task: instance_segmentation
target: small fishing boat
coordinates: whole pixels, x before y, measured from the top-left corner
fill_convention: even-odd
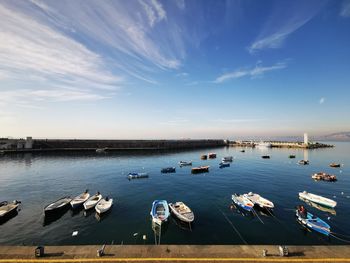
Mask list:
[[[289,158],[292,159],[296,158],[296,155],[289,155]]]
[[[129,180],[134,179],[148,178],[150,176],[146,173],[129,173],[127,177]]]
[[[324,181],[333,182],[337,181],[337,177],[334,175],[329,174],[322,172],[318,172],[320,173],[316,173],[312,175],[312,179],[319,181],[320,180]]]
[[[16,200],[15,200],[11,203],[6,202],[8,201],[4,201],[0,203],[0,221],[1,221],[6,218],[8,219],[10,216],[11,215],[17,212],[17,209],[21,202]]]
[[[222,161],[219,165],[219,169],[220,168],[230,167],[230,162],[226,162]]]
[[[88,199],[87,200],[83,205],[85,210],[88,210],[96,206],[97,203],[102,199],[102,195],[98,192],[96,194],[92,196]]]
[[[217,157],[216,153],[208,153],[208,158],[213,159]]]
[[[45,215],[46,215],[58,212],[65,210],[72,200],[69,196],[65,196],[51,203],[44,208],[44,211]]]
[[[161,173],[175,173],[176,172],[176,168],[174,167],[166,167],[168,168],[163,168],[161,169]]]
[[[274,207],[274,203],[269,200],[264,198],[258,194],[250,192],[248,194],[244,194],[243,196],[250,200],[254,205],[257,205],[261,207],[262,208],[269,209],[273,209]]]
[[[253,209],[254,205],[248,198],[243,195],[233,194],[232,197],[233,202],[237,205],[243,209],[247,211],[251,211]]]
[[[201,158],[203,160],[207,160],[208,156],[207,158],[207,155],[201,155],[200,159]]]
[[[95,208],[96,212],[101,215],[101,214],[105,213],[111,208],[113,204],[113,199],[111,198],[107,197],[102,199],[96,204]]]
[[[307,160],[301,160],[297,163],[300,165],[309,165],[309,161]]]
[[[180,167],[185,166],[192,166],[192,162],[182,161],[179,162]]]
[[[233,161],[233,157],[231,156],[227,156],[222,158],[222,162],[232,162]]]
[[[202,173],[209,172],[209,167],[211,166],[201,166],[199,167],[195,167],[191,169],[191,173],[193,174]]]
[[[334,215],[336,215],[336,213],[335,209],[321,205],[305,199],[299,196],[299,198],[302,202],[303,201],[310,206],[315,208],[321,211]]]
[[[267,155],[260,156],[264,159],[270,159],[270,156],[268,155]]]
[[[72,208],[74,209],[79,207],[90,197],[90,193],[89,195],[88,190],[86,190],[86,191],[78,196],[74,197],[70,203]]]
[[[337,163],[332,163],[328,165],[333,168],[337,168],[341,167],[341,164]]]
[[[190,223],[194,221],[194,215],[191,209],[186,205],[182,202],[178,202],[174,203],[169,203],[169,207],[172,213],[179,219],[184,222]]]
[[[168,204],[166,200],[155,200],[154,202],[153,200],[152,207],[150,213],[150,214],[152,217],[153,222],[160,224],[163,222],[167,221],[168,218],[170,214]]]
[[[296,216],[298,221],[304,226],[308,228],[324,235],[329,236],[330,232],[330,226],[324,221],[316,216],[315,216],[309,212],[308,213],[304,207],[305,206],[298,206],[296,210]]]
[[[244,149],[239,152],[245,153],[244,152],[246,151]]]
[[[337,204],[337,202],[331,199],[326,198],[321,196],[306,192],[307,191],[304,191],[299,193],[299,197],[324,206],[334,208]]]

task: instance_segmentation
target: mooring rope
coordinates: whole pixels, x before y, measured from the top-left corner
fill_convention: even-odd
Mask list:
[[[330,236],[331,236],[336,239],[346,243],[350,243],[350,240],[343,239],[334,235],[332,231],[330,234]]]

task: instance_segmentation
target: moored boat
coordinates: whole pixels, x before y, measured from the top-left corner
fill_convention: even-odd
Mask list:
[[[69,196],[65,196],[47,205],[44,209],[44,211],[45,215],[46,215],[58,212],[65,210],[72,200]]]
[[[101,215],[101,214],[105,213],[112,207],[113,203],[113,199],[108,197],[104,198],[103,198],[96,204],[95,209],[96,212]]]
[[[222,162],[232,162],[233,161],[233,157],[231,156],[227,156],[222,158]]]
[[[174,167],[165,167],[167,168],[162,168],[161,171],[161,173],[175,173],[176,172],[176,168]]]
[[[251,211],[253,209],[254,205],[248,198],[243,195],[233,194],[232,197],[232,201],[241,208],[247,211]]]
[[[230,167],[230,162],[226,162],[222,161],[219,165],[219,169],[220,168]]]
[[[289,158],[292,159],[296,158],[296,156],[294,155],[289,155]]]
[[[201,166],[199,167],[195,167],[191,169],[191,173],[193,174],[200,173],[210,172],[209,171],[210,166]]]
[[[336,213],[335,209],[321,205],[305,199],[299,196],[299,198],[302,202],[303,201],[310,206],[315,208],[321,211],[335,215],[336,215]]]
[[[332,163],[328,165],[333,168],[337,168],[341,167],[341,164],[337,163]]]
[[[134,179],[148,178],[150,176],[146,173],[129,173],[127,177],[129,180]]]
[[[106,152],[108,148],[106,147],[104,148],[98,148],[96,149],[96,153],[105,153]]]
[[[208,153],[208,158],[213,159],[217,157],[216,153]]]
[[[21,202],[16,200],[14,200],[14,201],[10,203],[6,201],[1,202],[0,205],[0,222],[3,220],[7,220],[4,218],[8,218],[7,219],[12,216],[11,215],[16,213],[17,211],[17,209]]]
[[[83,205],[85,210],[88,210],[95,207],[98,202],[102,199],[102,195],[98,192],[96,194],[92,196],[88,199],[87,200]]]
[[[264,198],[258,194],[250,192],[248,194],[244,194],[243,196],[250,200],[254,205],[257,205],[261,207],[262,208],[269,209],[273,209],[274,207],[274,203],[269,200],[265,198]]]
[[[168,218],[170,214],[168,204],[166,200],[155,200],[154,202],[153,200],[152,207],[150,213],[150,214],[152,217],[153,222],[160,224],[163,222],[167,221]]]
[[[334,208],[337,204],[337,202],[331,199],[326,198],[321,196],[306,192],[307,191],[304,191],[299,193],[299,197],[315,203],[328,207]]]
[[[322,172],[318,172],[320,173],[316,173],[312,175],[312,179],[320,181],[319,180],[325,181],[332,182],[333,182],[337,181],[337,177],[334,175],[329,174]]]
[[[302,165],[309,165],[309,161],[307,160],[301,160],[297,162],[299,163],[297,164]]]
[[[78,196],[74,197],[70,203],[72,208],[74,209],[79,207],[90,197],[90,193],[89,195],[88,190],[86,190],[86,191]]]
[[[181,166],[192,166],[192,162],[190,161],[191,162],[185,161],[180,161],[179,164]]]
[[[244,148],[243,150],[240,150],[240,152],[244,153],[245,152]]]
[[[184,222],[186,222],[190,223],[194,221],[194,215],[192,211],[187,205],[182,202],[176,202],[174,203],[169,203],[169,207],[172,213],[179,219]]]
[[[268,155],[267,155],[260,156],[264,159],[270,159],[270,156]]]
[[[299,205],[301,206],[297,206],[296,213],[297,220],[304,226],[308,228],[324,235],[329,236],[330,232],[330,226],[324,221],[316,216],[315,216],[309,212],[308,213],[304,207],[305,206]]]
[[[208,156],[206,155],[201,155],[200,159],[201,158],[203,160],[207,160]]]

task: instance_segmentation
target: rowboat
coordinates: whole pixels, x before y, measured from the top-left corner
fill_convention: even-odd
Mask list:
[[[233,157],[231,156],[227,156],[222,158],[222,162],[232,162],[233,161]]]
[[[328,207],[323,206],[319,204],[313,202],[305,199],[299,196],[299,198],[302,202],[303,201],[310,206],[315,208],[323,212],[324,212],[331,214],[336,215],[336,213],[335,209]]]
[[[58,212],[65,210],[72,200],[69,196],[65,196],[51,203],[44,208],[44,211],[45,215],[46,215]]]
[[[85,210],[88,210],[96,206],[97,203],[102,199],[102,195],[98,192],[96,194],[92,196],[88,199],[87,200],[84,204],[84,206],[83,204]]]
[[[330,227],[326,222],[310,213],[306,211],[306,208],[304,213],[301,212],[300,207],[302,206],[298,206],[298,208],[296,210],[296,215],[298,222],[299,222],[304,226],[308,228],[324,235],[329,236],[330,232]]]
[[[101,214],[105,213],[112,207],[113,203],[113,199],[107,197],[102,199],[96,204],[95,208],[96,212],[101,215]]]
[[[337,181],[337,179],[335,175],[331,175],[323,172],[318,172],[320,173],[316,173],[312,175],[312,179],[316,180],[320,180],[324,181],[333,182]]]
[[[191,209],[186,205],[182,202],[177,202],[175,203],[169,203],[169,207],[171,211],[176,217],[182,221],[189,223],[193,222],[194,220],[194,215]]]
[[[331,199],[326,198],[321,196],[306,192],[307,191],[304,191],[299,193],[299,197],[324,206],[334,208],[337,204],[337,202]]]
[[[179,164],[181,166],[192,166],[192,162],[182,161],[180,161]]]
[[[72,208],[74,209],[79,207],[90,197],[90,193],[89,195],[88,190],[86,190],[86,191],[78,196],[77,196],[74,198],[73,199],[70,203]]]
[[[191,169],[191,173],[194,174],[200,173],[204,173],[209,171],[209,167],[211,166],[202,166],[198,167],[195,167]]]
[[[270,156],[268,155],[267,155],[260,156],[264,159],[270,159]]]
[[[208,158],[213,159],[217,157],[216,153],[208,153]]]
[[[174,167],[166,167],[168,168],[163,168],[161,169],[161,173],[175,173],[176,172],[176,168]]]
[[[332,163],[328,165],[333,168],[337,168],[341,167],[341,164],[337,163]]]
[[[168,204],[166,200],[155,200],[154,202],[153,200],[152,207],[150,213],[150,214],[152,217],[153,222],[160,224],[163,222],[167,221],[168,218],[170,214]]]
[[[230,162],[222,162],[219,164],[219,168],[231,167],[230,166]]]
[[[309,161],[307,160],[301,160],[297,163],[300,165],[309,165]]]
[[[269,201],[269,200],[264,198],[258,194],[250,192],[248,194],[244,194],[243,196],[250,200],[254,205],[257,205],[261,207],[262,208],[269,209],[273,209],[274,207],[274,206],[273,202]]]
[[[208,156],[207,158],[207,155],[201,155],[200,159],[201,158],[203,160],[207,160]]]
[[[0,203],[0,221],[5,220],[5,218],[9,218],[10,216],[11,215],[16,213],[17,211],[17,209],[21,202],[16,200],[15,200],[11,203],[6,202],[8,201],[4,201]]]
[[[251,211],[253,209],[254,205],[248,198],[243,195],[233,194],[232,197],[233,202],[243,209],[247,211]]]

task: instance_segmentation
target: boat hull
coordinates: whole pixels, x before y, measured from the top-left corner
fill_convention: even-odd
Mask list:
[[[95,207],[95,211],[99,214],[101,215],[102,214],[108,212],[111,208],[113,204],[113,199],[109,199],[107,202],[105,199],[101,199]]]
[[[45,215],[52,215],[58,213],[60,213],[66,211],[69,206],[72,199],[68,197],[64,197],[48,205],[44,208],[44,211]]]
[[[332,208],[336,207],[337,204],[338,203],[333,200],[316,195],[308,193],[301,192],[300,194],[299,192],[299,197],[301,198],[317,204],[327,207]]]
[[[175,204],[169,203],[169,207],[171,211],[179,220],[183,222],[190,223],[194,221],[194,215],[192,211],[184,204],[183,205],[190,210],[189,211],[189,212],[184,215],[180,213],[176,210],[175,206],[176,202]]]
[[[310,229],[324,235],[329,236],[330,232],[330,226],[325,222],[319,218],[318,217],[314,217],[311,213],[307,212],[307,217],[303,219],[297,210],[296,215],[297,219],[301,224]]]
[[[242,196],[232,195],[232,201],[241,208],[245,210],[246,211],[250,212],[253,208],[254,204],[250,201],[248,200],[244,200],[244,197]]]
[[[160,223],[165,222],[167,221],[170,214],[168,204],[166,200],[155,200],[154,202],[153,200],[152,207],[150,213],[151,217],[152,215],[152,220],[156,223]]]

